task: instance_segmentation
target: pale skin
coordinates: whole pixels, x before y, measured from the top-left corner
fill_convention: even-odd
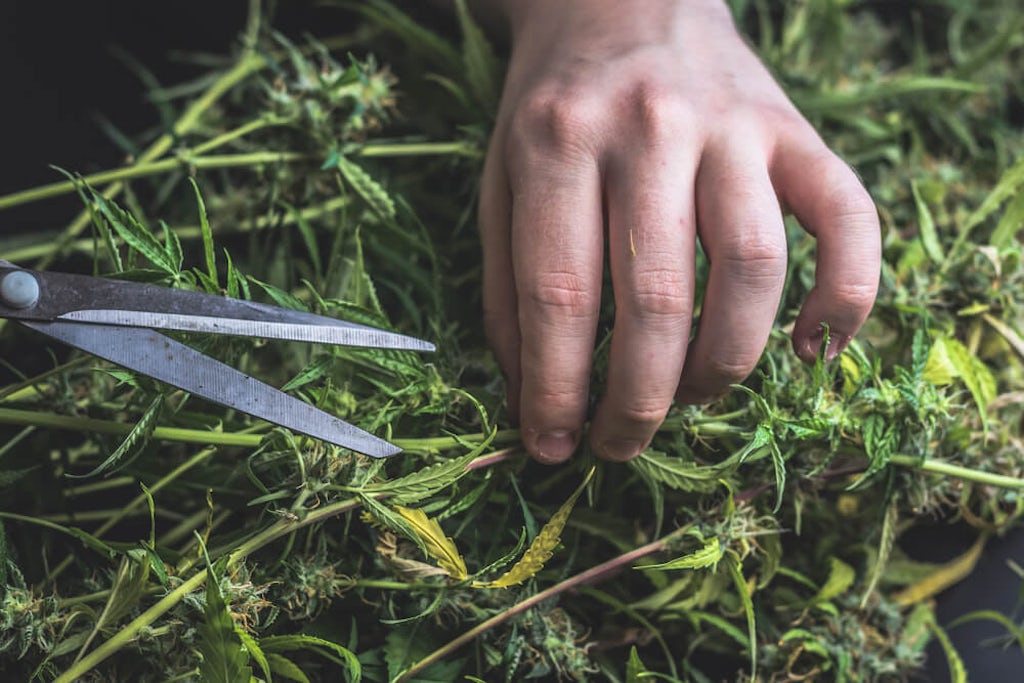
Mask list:
[[[554,464],[568,460],[583,438],[605,260],[610,265],[616,309],[606,390],[590,423],[588,440],[597,456],[614,461],[630,460],[648,445],[673,402],[704,403],[718,398],[753,370],[765,346],[778,309],[787,267],[783,216],[790,212],[817,242],[816,281],[792,327],[793,350],[805,361],[814,360],[826,324],[830,332],[829,359],[839,354],[868,316],[877,292],[881,253],[876,207],[853,171],[828,148],[740,37],[722,0],[504,0],[498,2],[512,31],[512,54],[482,181],[479,216],[484,258],[484,312],[487,335],[508,383],[508,410],[521,427],[525,446],[539,462]],[[691,339],[696,239],[700,240],[711,265],[698,329]]]

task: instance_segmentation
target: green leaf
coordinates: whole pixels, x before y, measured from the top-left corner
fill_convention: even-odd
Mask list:
[[[853,584],[856,577],[856,572],[852,567],[835,556],[829,558],[830,562],[829,574],[825,582],[819,589],[817,593],[811,600],[812,604],[819,604],[828,602],[846,592]]]
[[[141,254],[155,266],[169,275],[176,276],[179,271],[179,266],[170,259],[163,244],[131,214],[112,201],[91,190],[91,200],[97,212],[118,235],[123,241],[136,251]]]
[[[628,462],[629,466],[646,478],[677,490],[692,492],[702,492],[714,490],[718,485],[718,479],[723,475],[720,468],[709,466],[699,466],[675,456],[671,456],[663,452],[649,448]]]
[[[293,634],[291,635],[269,636],[260,639],[260,645],[270,661],[271,653],[277,653],[300,650],[304,650],[323,655],[323,651],[328,651],[340,657],[346,664],[349,683],[359,683],[362,676],[362,668],[358,658],[351,650],[339,644],[324,638],[303,634]]]
[[[267,654],[267,662],[272,673],[282,677],[282,678],[300,683],[311,683],[310,680],[296,664],[282,655],[274,653]]]
[[[898,505],[894,499],[886,508],[882,526],[877,555],[870,572],[868,581],[861,600],[861,609],[865,608],[870,597],[875,590],[888,562],[895,541],[898,518]]]
[[[391,502],[402,504],[416,503],[452,485],[468,473],[467,466],[488,447],[496,432],[492,431],[488,438],[478,447],[462,456],[417,470],[403,477],[380,483],[368,485],[363,489],[366,494],[387,494]]]
[[[932,614],[931,618],[928,622],[928,626],[932,633],[940,643],[948,665],[950,675],[951,683],[968,683],[967,672],[963,662],[948,635],[945,631],[938,623]]]
[[[757,680],[757,648],[755,615],[750,588],[742,572],[742,565],[740,559],[734,552],[730,551],[726,556],[726,562],[730,576],[736,589],[745,613],[747,625],[747,636],[749,640],[750,660],[750,680]]]
[[[153,399],[137,423],[111,455],[90,472],[82,475],[64,474],[70,478],[90,478],[104,473],[109,474],[118,471],[133,462],[141,453],[157,426],[165,398],[160,394]]]
[[[215,566],[209,568],[206,583],[206,604],[204,612],[205,620],[198,628],[199,642],[198,650],[203,659],[200,665],[200,679],[206,683],[250,683],[252,676],[248,654],[236,631],[233,619],[221,594],[219,584],[226,562],[225,558]]]
[[[342,177],[363,199],[377,215],[385,219],[393,219],[396,214],[394,202],[386,190],[361,167],[346,157],[340,157],[338,161],[338,169]]]
[[[999,249],[1004,249],[1013,245],[1019,232],[1024,226],[1024,191],[1021,191],[1011,200],[1000,219],[989,240],[990,245]]]
[[[916,181],[912,181],[911,186],[917,210],[919,235],[926,254],[936,264],[945,263],[946,257],[942,247],[931,211],[921,194]]]
[[[1024,156],[1011,167],[1004,172],[996,186],[986,197],[978,208],[969,216],[964,225],[962,234],[965,235],[995,212],[1007,200],[1015,196],[1024,189]]]
[[[983,426],[987,432],[988,426],[987,408],[996,395],[996,381],[991,371],[981,360],[976,357],[960,342],[952,337],[942,336],[935,340],[923,374],[924,379],[937,385],[948,384],[955,378],[959,378],[969,390],[979,411]]]
[[[455,0],[456,11],[463,36],[463,48],[462,59],[468,84],[478,103],[485,112],[492,116],[497,112],[501,82],[501,67],[490,44],[482,31],[473,19],[465,0]]]
[[[642,674],[648,673],[647,669],[641,660],[636,647],[634,644],[631,648],[629,657],[627,661],[625,677],[625,683],[641,683]]]
[[[269,683],[272,678],[269,663],[265,654],[256,640],[237,623],[234,623],[235,632],[242,644],[246,652],[259,666],[264,676]]]
[[[212,282],[216,285],[218,281],[218,276],[216,264],[215,250],[212,232],[209,222],[205,203],[194,178],[190,176],[189,180],[193,188],[198,209],[205,263],[208,274]]]
[[[710,567],[714,569],[725,554],[725,549],[716,535],[704,541],[703,546],[697,550],[682,557],[663,563],[657,564],[636,566],[635,569],[665,571],[683,569],[698,569]]]

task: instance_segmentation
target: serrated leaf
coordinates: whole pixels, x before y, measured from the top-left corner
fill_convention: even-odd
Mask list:
[[[592,467],[581,484],[544,526],[519,561],[503,575],[497,579],[485,584],[473,584],[479,587],[496,588],[503,588],[517,585],[536,575],[551,557],[559,544],[562,531],[567,522],[576,501],[585,489],[595,471]]]
[[[78,658],[83,656],[94,638],[103,629],[117,622],[137,606],[148,581],[150,563],[147,555],[142,550],[132,550],[123,556],[109,596],[103,610],[95,621],[91,632],[79,651]]]
[[[169,258],[163,244],[131,214],[112,201],[91,190],[91,202],[95,205],[97,212],[118,235],[124,242],[143,256],[159,269],[170,275],[176,275],[180,271]]]
[[[999,249],[1004,249],[1013,245],[1017,235],[1024,226],[1024,190],[1017,193],[1006,208],[990,238],[989,244]]]
[[[271,672],[287,680],[296,681],[299,683],[311,683],[310,680],[296,664],[282,655],[274,653],[267,654],[267,662]]]
[[[493,116],[497,110],[500,93],[500,82],[502,70],[491,46],[483,32],[473,19],[465,0],[455,0],[455,6],[463,38],[463,47],[462,59],[467,82],[478,103],[485,112]]]
[[[996,186],[986,197],[981,204],[968,218],[962,230],[966,233],[985,220],[993,213],[1007,200],[1014,196],[1024,188],[1024,158],[1021,158],[1011,167],[1004,172]]]
[[[379,217],[392,220],[396,214],[395,203],[385,189],[360,166],[342,155],[338,161],[338,170],[344,179]]]
[[[933,345],[922,377],[936,385],[948,384],[955,378],[960,379],[969,390],[979,411],[983,426],[987,432],[988,424],[987,408],[996,395],[996,381],[991,371],[981,360],[976,357],[960,342],[952,337],[943,336],[936,339]]]
[[[912,605],[926,600],[966,578],[973,570],[981,556],[987,538],[987,534],[981,534],[974,544],[965,552],[947,563],[941,565],[924,578],[917,581],[892,596],[892,600],[901,607]]]
[[[219,582],[222,575],[224,562],[219,562],[217,566],[209,569],[206,581],[206,605],[204,610],[205,622],[198,627],[198,650],[202,657],[199,673],[203,683],[250,683],[252,671],[248,664],[248,655],[235,629],[234,622],[220,591]]]
[[[451,538],[445,535],[437,520],[429,518],[422,509],[411,509],[396,505],[394,509],[412,527],[419,536],[427,550],[427,554],[435,560],[440,568],[445,570],[451,577],[457,580],[464,580],[468,575],[465,562]]]
[[[757,652],[756,627],[755,616],[750,587],[742,573],[742,565],[740,560],[732,551],[725,556],[729,574],[740,598],[746,619],[750,654],[750,677],[752,681],[757,680]]]
[[[934,220],[930,209],[921,195],[917,182],[912,180],[911,187],[916,206],[920,239],[927,255],[935,264],[942,264],[946,257],[939,239]]]
[[[246,652],[259,666],[265,677],[268,682],[272,679],[271,670],[267,657],[256,640],[236,622],[234,626],[236,634],[240,640]]]
[[[377,484],[368,485],[364,489],[366,493],[387,494],[391,501],[401,504],[418,502],[452,485],[468,473],[467,467],[489,444],[495,432],[485,441],[487,445],[483,445],[462,456],[420,469],[400,478]]]
[[[722,476],[720,468],[705,466],[699,466],[675,456],[670,456],[663,452],[651,449],[647,449],[638,456],[628,461],[628,465],[642,475],[677,490],[696,492],[710,491],[717,487],[718,478]]]
[[[208,275],[213,284],[218,288],[218,275],[216,265],[215,249],[211,227],[209,223],[208,216],[205,204],[197,184],[194,178],[190,176],[189,180],[194,191],[198,211],[205,263]]]
[[[945,630],[939,624],[933,616],[927,623],[930,630],[939,642],[941,646],[946,659],[949,670],[951,683],[968,683],[967,672],[963,662],[956,649]]]
[[[710,567],[715,568],[724,555],[725,549],[716,535],[704,541],[703,546],[697,550],[674,560],[658,564],[636,566],[635,569],[665,571],[683,569],[698,569]]]
[[[162,394],[155,397],[137,423],[111,455],[90,472],[82,475],[64,474],[69,478],[90,478],[104,473],[109,474],[118,471],[131,463],[140,454],[152,435],[157,426],[162,409],[164,398]]]
[[[342,658],[347,668],[350,683],[359,683],[362,675],[362,667],[358,658],[351,650],[339,644],[327,639],[305,634],[289,634],[291,635],[269,636],[260,639],[260,646],[267,655],[269,663],[271,654],[291,651],[302,650],[308,651],[323,655],[322,649],[328,651]]]
[[[424,541],[416,531],[414,527],[400,515],[387,506],[378,501],[374,496],[360,493],[363,508],[370,514],[375,521],[402,537],[414,542],[426,555],[430,554]]]
[[[629,657],[627,661],[625,676],[625,683],[641,683],[642,674],[648,673],[648,670],[643,663],[639,656],[636,646],[634,644],[631,648]]]
[[[828,577],[811,600],[812,604],[818,604],[828,602],[846,592],[853,584],[856,577],[856,572],[850,565],[835,556],[829,558],[830,566]]]
[[[870,572],[868,581],[860,603],[862,610],[866,607],[868,600],[875,590],[887,564],[894,545],[898,516],[898,505],[894,499],[887,507],[883,520],[877,555]]]

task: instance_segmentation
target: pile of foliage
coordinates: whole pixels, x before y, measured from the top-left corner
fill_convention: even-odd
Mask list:
[[[457,35],[441,35],[382,0],[347,10],[360,19],[346,36],[299,40],[275,34],[256,1],[235,57],[201,80],[151,93],[169,121],[161,135],[134,149],[126,166],[0,198],[0,209],[77,191],[87,209],[62,232],[23,237],[0,255],[23,266],[70,269],[270,302],[406,332],[436,342],[436,355],[191,337],[200,349],[405,448],[384,462],[295,435],[64,348],[23,359],[21,380],[0,388],[0,420],[10,426],[0,449],[0,666],[6,680],[365,680],[369,681],[546,680],[899,680],[919,671],[929,639],[941,640],[955,679],[967,676],[933,611],[933,595],[969,574],[987,539],[1008,530],[1023,510],[1024,341],[1018,332],[1024,298],[1024,267],[1017,233],[1024,225],[1024,134],[1011,125],[1024,106],[1024,17],[1010,0],[774,3],[732,0],[737,19],[802,111],[862,174],[882,214],[885,261],[879,298],[869,325],[836,362],[803,366],[790,351],[786,329],[813,282],[813,242],[790,222],[790,272],[776,330],[755,375],[717,404],[673,409],[650,448],[628,464],[599,463],[584,451],[563,468],[530,463],[504,419],[503,389],[479,327],[479,258],[474,216],[476,182],[501,79],[501,59],[460,2]],[[979,541],[948,565],[917,561],[900,550],[901,536],[937,519],[975,526]],[[596,361],[596,396],[614,302],[608,301]],[[4,344],[25,346],[29,333],[7,326]]]

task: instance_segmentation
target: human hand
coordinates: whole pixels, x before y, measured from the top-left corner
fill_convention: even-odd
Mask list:
[[[791,212],[817,241],[816,283],[802,307],[791,334],[795,351],[806,362],[816,357],[825,323],[831,332],[827,358],[837,355],[866,319],[875,298],[880,264],[879,225],[874,205],[852,170],[829,150],[738,35],[722,0],[559,0],[508,0],[505,5],[513,36],[511,61],[482,179],[479,218],[483,242],[485,328],[508,383],[508,406],[521,426],[525,445],[539,462],[556,463],[567,459],[579,443],[584,424],[600,297],[606,236],[616,307],[606,390],[590,426],[590,443],[601,458],[627,460],[647,446],[674,399],[694,404],[715,399],[752,372],[765,346],[779,305],[787,267],[783,212]],[[711,266],[697,335],[689,341],[694,294],[695,237],[699,236]]]

